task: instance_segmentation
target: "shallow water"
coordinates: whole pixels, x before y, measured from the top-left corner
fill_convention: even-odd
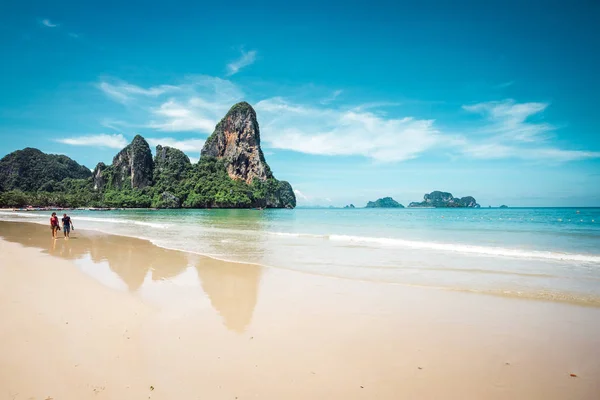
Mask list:
[[[285,210],[164,210],[70,211],[75,227],[147,239],[162,247],[187,251],[225,260],[244,262],[345,278],[513,296],[600,305],[600,208],[538,208],[512,209],[307,209]],[[46,224],[50,213],[1,211],[0,220],[24,220]]]

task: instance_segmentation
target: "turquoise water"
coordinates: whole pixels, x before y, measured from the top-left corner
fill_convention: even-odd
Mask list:
[[[600,208],[512,208],[506,209],[344,209],[248,210],[158,210],[70,211],[76,228],[101,230],[105,232],[147,239],[160,246],[206,255],[216,258],[290,269],[342,278],[490,293],[511,296],[575,302],[600,305]],[[0,219],[46,223],[49,213],[1,211]]]

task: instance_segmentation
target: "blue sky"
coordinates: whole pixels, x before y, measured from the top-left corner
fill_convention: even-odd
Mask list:
[[[0,78],[0,155],[28,146],[67,155],[91,168],[99,161],[107,162],[138,132],[152,144],[174,145],[196,159],[204,140],[232,104],[244,99],[257,109],[265,155],[277,178],[291,181],[301,205],[360,204],[388,195],[403,203],[420,200],[425,192],[444,190],[459,196],[474,195],[483,206],[505,204],[517,206],[600,206],[600,125],[598,117],[600,56],[599,1],[574,1],[465,1],[302,3],[287,5],[282,2],[158,2],[4,1],[0,6],[0,48],[3,60]]]

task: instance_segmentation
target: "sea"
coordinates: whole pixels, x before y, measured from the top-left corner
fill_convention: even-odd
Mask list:
[[[292,210],[278,209],[254,210],[119,210],[103,211],[79,210],[69,211],[76,229],[86,229],[149,240],[157,246],[198,254],[218,259],[292,270],[342,279],[361,280],[397,285],[404,285],[551,301],[567,302],[600,307],[600,208],[384,209],[297,209]],[[0,220],[48,223],[49,212],[11,211],[0,211]]]

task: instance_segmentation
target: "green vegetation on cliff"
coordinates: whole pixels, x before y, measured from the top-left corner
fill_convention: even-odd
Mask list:
[[[31,148],[27,148],[10,153],[0,160],[0,192],[15,190],[28,191],[36,191],[40,190],[45,191],[43,187],[52,187],[67,178],[76,179],[85,179],[91,177],[91,172],[87,167],[83,166],[66,156],[62,155],[46,154],[37,149]]]
[[[296,199],[291,184],[274,178],[261,150],[256,114],[248,103],[239,103],[232,108],[218,125],[206,144],[199,162],[193,166],[185,154],[176,148],[157,146],[154,160],[147,141],[139,135],[114,157],[111,166],[100,162],[92,172],[67,157],[48,155],[36,149],[27,149],[9,154],[0,161],[0,203],[0,207],[17,207],[30,206],[142,208],[146,207],[169,208],[246,208],[253,207],[292,208],[296,206]]]
[[[450,192],[435,191],[424,195],[424,200],[421,202],[411,202],[408,207],[415,208],[424,208],[422,207],[433,208],[479,208],[480,206],[472,196],[468,196],[460,198],[455,198]]]
[[[385,197],[379,199],[374,202],[370,201],[367,203],[366,208],[404,208],[404,206],[393,199],[393,198],[389,197]]]

